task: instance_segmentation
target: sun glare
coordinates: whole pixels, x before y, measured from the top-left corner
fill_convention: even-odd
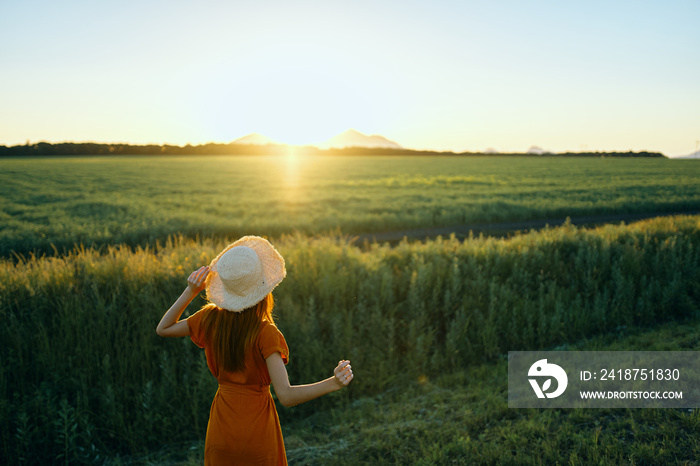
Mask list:
[[[285,199],[288,201],[296,201],[299,195],[300,185],[300,162],[299,155],[295,147],[291,146],[287,148],[287,154],[284,161],[283,182],[280,184],[285,191]]]
[[[258,83],[258,87],[250,94],[252,98],[247,103],[248,114],[255,120],[259,121],[260,131],[268,133],[272,139],[292,144],[300,145],[318,143],[349,127],[353,110],[352,97],[335,88],[333,82],[301,76],[291,76],[285,79],[270,78]],[[358,112],[354,119],[367,118]]]
[[[264,62],[260,57],[246,57],[221,69],[217,69],[206,88],[202,90],[197,103],[205,127],[216,127],[217,137],[231,139],[255,132],[279,142],[300,145],[320,143],[349,128],[372,126],[371,98],[357,85],[362,79],[346,69],[335,68],[332,63],[320,61],[318,56],[289,58],[275,50]]]

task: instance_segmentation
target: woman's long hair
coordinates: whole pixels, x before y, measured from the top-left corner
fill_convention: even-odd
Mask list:
[[[274,302],[271,292],[258,303],[240,312],[233,312],[220,308],[211,302],[202,308],[206,312],[202,320],[202,324],[207,340],[211,345],[215,359],[220,367],[226,371],[233,372],[245,369],[245,358],[246,350],[253,344],[259,333],[262,321],[266,320],[274,324],[272,313]]]

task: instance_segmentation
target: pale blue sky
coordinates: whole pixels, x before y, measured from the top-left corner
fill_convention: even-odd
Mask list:
[[[523,151],[534,144],[549,150],[652,150],[675,156],[692,152],[700,135],[700,1],[586,1],[389,1],[377,2],[295,1],[218,2],[150,1],[2,1],[0,9],[0,144],[18,144],[30,140],[197,144],[210,141],[227,142],[255,131],[285,143],[316,143],[349,128],[383,135],[407,147],[462,151],[495,148],[502,151]]]

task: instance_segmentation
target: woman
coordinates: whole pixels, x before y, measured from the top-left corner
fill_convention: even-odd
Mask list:
[[[274,323],[272,315],[273,301],[271,292],[287,274],[283,258],[267,240],[253,236],[246,236],[228,246],[206,267],[202,267],[190,275],[187,288],[164,315],[157,327],[157,334],[166,337],[190,336],[194,343],[205,350],[208,367],[220,384],[212,404],[205,443],[205,465],[253,464],[270,465],[287,465],[286,456],[277,412],[269,389],[271,383],[280,402],[287,407],[302,403],[339,389],[349,384],[353,377],[350,361],[340,361],[333,376],[313,384],[291,386],[285,366],[288,361],[289,353],[285,339]],[[181,314],[194,297],[205,288],[210,303],[185,320],[179,320]]]

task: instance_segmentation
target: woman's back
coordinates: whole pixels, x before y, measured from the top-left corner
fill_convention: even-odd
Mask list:
[[[260,324],[260,329],[252,347],[245,350],[245,371],[229,372],[222,369],[215,359],[213,346],[207,342],[207,336],[202,322],[207,312],[227,312],[214,309],[203,309],[190,316],[187,320],[190,331],[190,337],[197,346],[204,348],[209,369],[219,383],[245,385],[264,385],[269,386],[271,382],[265,361],[268,356],[274,352],[280,352],[286,365],[289,355],[289,351],[284,337],[274,324],[264,319]]]
[[[201,324],[207,312],[228,312],[214,309],[204,309],[187,318],[191,340],[200,347],[204,348],[209,369],[219,382],[219,388],[212,404],[207,432],[205,455],[205,464],[217,465],[236,464],[261,464],[280,465],[287,464],[280,424],[270,390],[271,381],[265,360],[272,353],[279,352],[286,364],[288,360],[288,348],[283,336],[274,324],[268,321],[262,321],[259,333],[250,348],[245,351],[245,370],[234,372],[224,371],[214,358],[214,351]]]

